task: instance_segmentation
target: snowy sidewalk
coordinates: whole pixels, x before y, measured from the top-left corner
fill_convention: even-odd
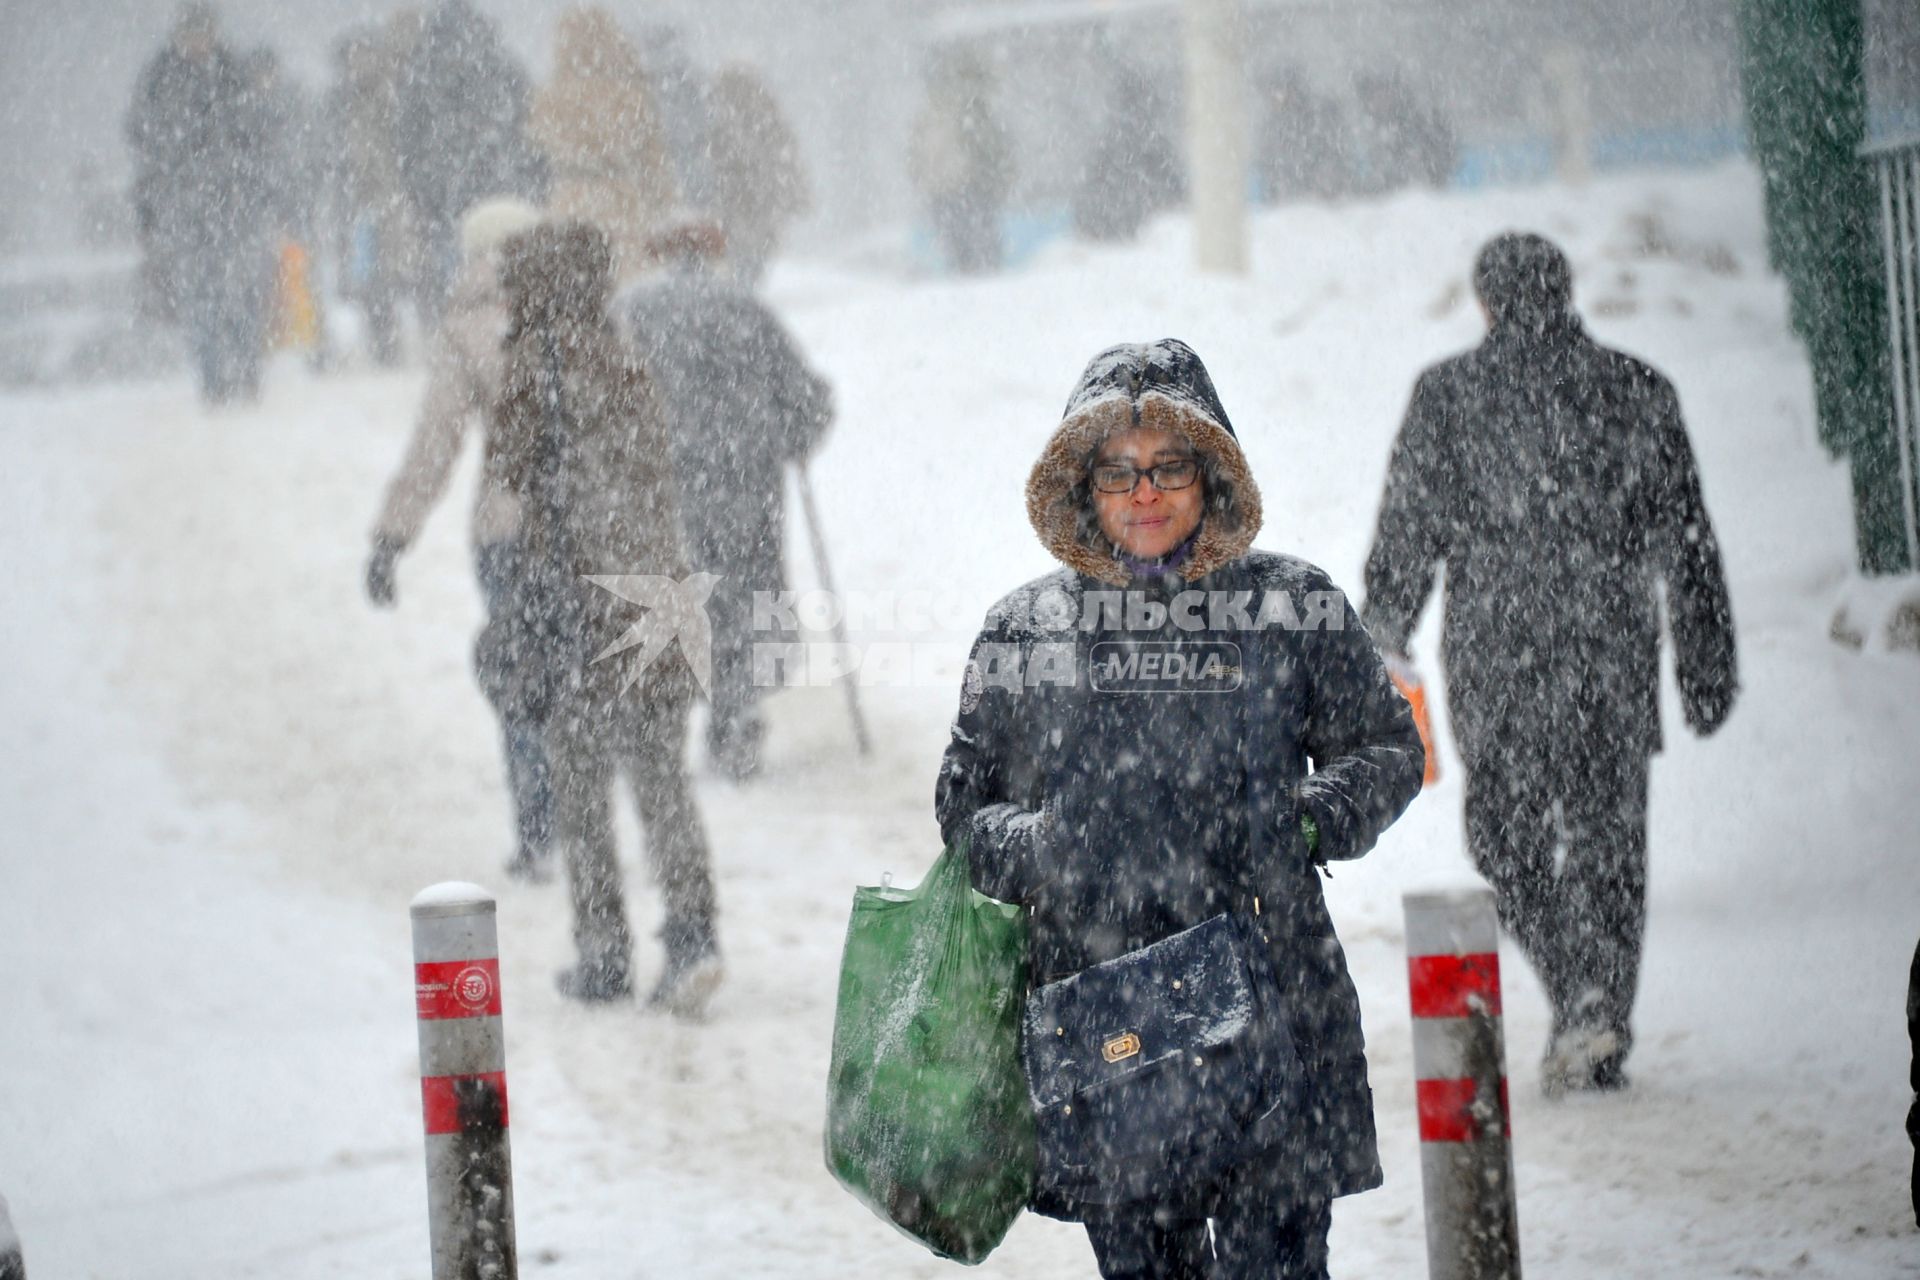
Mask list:
[[[793,690],[774,699],[771,774],[749,790],[699,777],[719,878],[729,979],[707,1026],[564,1005],[550,979],[569,954],[564,891],[503,883],[509,829],[491,718],[467,670],[479,610],[463,536],[471,460],[399,578],[400,611],[375,613],[359,594],[367,525],[412,416],[416,379],[277,371],[261,406],[206,416],[177,383],[0,400],[0,534],[9,610],[0,625],[6,824],[0,850],[0,1178],[36,1276],[419,1276],[427,1260],[405,904],[427,882],[466,877],[498,888],[523,1272],[562,1277],[930,1277],[954,1273],[875,1221],[825,1175],[818,1147],[838,950],[854,883],[917,878],[937,852],[930,796],[956,686],[867,690],[876,755],[855,758],[837,690]],[[1548,1105],[1536,1091],[1545,1006],[1517,954],[1505,957],[1523,1255],[1530,1274],[1872,1278],[1920,1272],[1906,1201],[1904,977],[1919,927],[1920,663],[1835,649],[1823,633],[1847,564],[1846,483],[1813,443],[1804,367],[1784,331],[1782,290],[1765,276],[1752,175],[1733,169],[1594,187],[1285,211],[1258,220],[1254,280],[1192,280],[1178,221],[1129,250],[1058,248],[1020,277],[926,286],[783,266],[774,285],[812,359],[836,381],[842,419],[813,470],[841,587],[852,592],[935,590],[974,609],[1048,565],[1020,510],[1024,474],[1081,362],[1108,341],[1180,335],[1208,359],[1268,497],[1267,546],[1307,554],[1355,589],[1389,443],[1416,370],[1475,338],[1464,275],[1473,246],[1505,225],[1537,225],[1567,242],[1599,337],[1653,359],[1679,385],[1732,574],[1746,694],[1724,734],[1699,744],[1672,713],[1653,785],[1653,910],[1631,1093]],[[1335,1211],[1335,1273],[1344,1277],[1424,1274],[1399,895],[1408,889],[1463,881],[1457,762],[1370,857],[1326,886],[1361,989],[1388,1185]],[[1011,1278],[1092,1274],[1078,1231],[1029,1216],[982,1271]],[[651,929],[653,903],[630,820],[621,833],[638,930]],[[1634,228],[1651,215],[1683,251],[1647,257]],[[811,585],[802,540],[792,577]]]

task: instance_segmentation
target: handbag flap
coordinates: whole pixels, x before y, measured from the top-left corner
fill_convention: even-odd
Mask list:
[[[1029,1091],[1037,1109],[1046,1110],[1066,1102],[1077,1093],[1115,1082],[1178,1057],[1228,1044],[1245,1034],[1257,1015],[1254,990],[1243,956],[1241,938],[1230,917],[1223,914],[1158,942],[1033,991],[1028,998],[1022,1031]]]

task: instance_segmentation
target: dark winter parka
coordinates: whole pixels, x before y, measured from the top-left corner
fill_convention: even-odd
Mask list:
[[[1591,341],[1570,309],[1570,277],[1558,252],[1536,237],[1513,236],[1511,252],[1483,257],[1478,284],[1494,319],[1480,347],[1422,373],[1392,452],[1375,540],[1366,570],[1366,624],[1384,648],[1403,654],[1441,565],[1446,569],[1442,653],[1453,730],[1468,768],[1499,750],[1578,768],[1597,746],[1648,755],[1659,749],[1659,587],[1663,583],[1685,716],[1696,731],[1711,732],[1727,715],[1737,690],[1734,633],[1721,558],[1673,386],[1649,365]]]
[[[1425,758],[1407,708],[1347,600],[1320,569],[1292,557],[1249,550],[1261,520],[1260,494],[1204,369],[1185,345],[1170,341],[1111,349],[1090,365],[1028,483],[1028,513],[1043,542],[1068,567],[1023,586],[996,605],[976,643],[937,788],[937,814],[947,841],[968,843],[975,887],[1028,908],[1033,981],[1056,980],[1228,911],[1259,912],[1308,1077],[1304,1119],[1255,1136],[1265,1149],[1259,1160],[1294,1198],[1355,1193],[1380,1181],[1358,1001],[1323,898],[1317,864],[1362,856],[1418,792]],[[1137,580],[1089,519],[1086,476],[1095,450],[1108,435],[1137,426],[1167,430],[1190,441],[1203,459],[1207,513],[1175,575]],[[1188,684],[1115,683],[1113,657],[1181,648],[1204,673]],[[1080,1217],[1078,1208],[1041,1188],[1033,1207],[1059,1216]],[[1166,1188],[1167,1201],[1207,1196],[1208,1188]],[[1310,851],[1301,818],[1318,824],[1318,851]]]
[[[529,104],[528,76],[506,48],[495,26],[466,0],[444,0],[432,11],[399,79],[395,123],[395,139],[403,181],[419,215],[428,226],[451,227],[465,210],[481,199],[506,194],[537,195],[544,182],[538,158],[525,136]]]
[[[213,43],[198,57],[170,44],[148,61],[125,121],[125,132],[134,156],[136,213],[146,248],[162,254],[208,257],[242,252],[263,242],[270,175],[267,121],[256,96],[250,93],[244,66],[224,44]]]

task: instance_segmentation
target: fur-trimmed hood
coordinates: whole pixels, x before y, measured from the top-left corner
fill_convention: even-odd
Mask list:
[[[1206,513],[1180,575],[1190,582],[1246,554],[1262,524],[1260,492],[1205,367],[1190,347],[1174,338],[1147,344],[1121,344],[1103,351],[1090,362],[1070,395],[1063,418],[1030,473],[1026,493],[1029,518],[1040,540],[1056,558],[1073,570],[1114,585],[1126,586],[1131,576],[1099,531],[1084,532],[1083,509],[1090,500],[1083,482],[1094,450],[1113,432],[1138,428],[1165,430],[1186,438],[1210,463]]]

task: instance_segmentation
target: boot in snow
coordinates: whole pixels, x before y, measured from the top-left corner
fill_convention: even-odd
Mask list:
[[[680,1018],[697,1021],[705,1017],[711,999],[724,977],[724,968],[716,945],[709,942],[699,948],[669,954],[667,964],[646,1003],[649,1009],[667,1013]]]
[[[627,999],[631,992],[627,966],[624,962],[582,960],[572,967],[561,971],[556,976],[556,985],[562,996],[585,1003],[605,1003]]]

